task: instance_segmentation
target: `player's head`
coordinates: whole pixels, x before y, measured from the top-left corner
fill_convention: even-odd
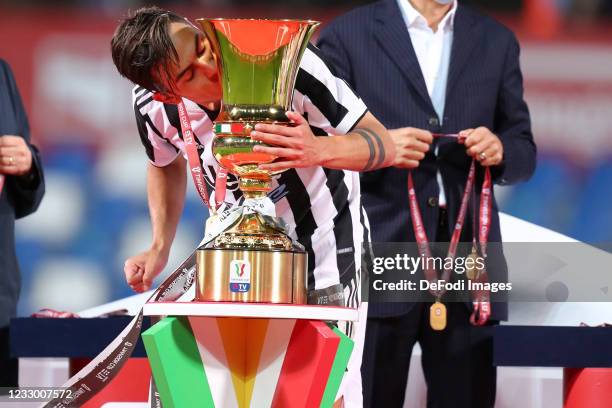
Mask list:
[[[120,74],[135,83],[149,90],[156,92],[157,99],[172,103],[178,102],[178,97],[184,97],[199,103],[215,102],[221,99],[221,87],[217,71],[216,60],[209,41],[205,34],[180,15],[155,7],[146,7],[138,10],[119,24],[111,41],[111,48],[113,60]]]

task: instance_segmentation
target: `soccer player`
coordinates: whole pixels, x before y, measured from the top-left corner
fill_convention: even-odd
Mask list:
[[[264,166],[270,169],[288,169],[273,181],[270,197],[275,204],[277,215],[294,227],[290,235],[304,246],[308,254],[308,291],[340,286],[346,306],[358,307],[362,243],[368,237],[367,221],[361,205],[358,171],[371,170],[391,165],[404,165],[397,161],[395,147],[386,130],[344,81],[335,76],[314,46],[309,45],[302,59],[293,96],[293,111],[286,114],[297,126],[258,125],[251,136],[274,147],[258,147],[259,151],[275,154],[281,160]],[[183,101],[198,143],[201,162],[210,194],[214,189],[214,180],[219,167],[211,152],[214,120],[219,111],[222,93],[215,55],[205,34],[180,15],[157,8],[142,8],[120,23],[111,42],[113,59],[118,71],[137,85],[133,92],[134,109],[140,137],[150,161],[148,167],[148,197],[154,235],[150,249],[127,260],[125,266],[126,280],[135,291],[147,290],[166,264],[184,202],[186,177],[185,148],[176,104]],[[345,406],[361,406],[361,386],[359,373],[365,316],[355,329],[349,325],[344,329],[357,343],[339,395],[343,395],[343,389],[350,387],[344,398]],[[240,204],[243,199],[236,178],[229,174],[225,202],[229,206]]]

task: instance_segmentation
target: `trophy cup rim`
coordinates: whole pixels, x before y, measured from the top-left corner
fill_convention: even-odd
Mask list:
[[[236,18],[218,17],[213,18],[197,18],[195,22],[216,21],[258,21],[281,22],[285,22],[306,23],[319,25],[321,22],[316,20],[306,19],[297,19],[283,18],[279,19],[269,18]]]

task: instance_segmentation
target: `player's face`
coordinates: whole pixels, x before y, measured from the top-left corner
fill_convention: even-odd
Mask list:
[[[180,22],[173,22],[169,26],[170,36],[178,55],[178,64],[171,70],[174,81],[172,88],[177,95],[201,104],[206,104],[220,101],[222,97],[222,90],[217,70],[216,59],[210,43],[205,34],[191,25]]]

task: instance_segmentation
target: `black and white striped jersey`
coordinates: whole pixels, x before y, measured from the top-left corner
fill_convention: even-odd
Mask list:
[[[291,236],[305,246],[308,253],[309,289],[319,289],[340,283],[344,285],[348,303],[358,303],[357,285],[361,259],[361,249],[367,222],[361,208],[359,176],[356,172],[313,167],[301,169],[290,169],[275,177],[269,196],[275,204],[277,215],[292,227]],[[293,100],[293,110],[306,117],[315,135],[338,135],[348,133],[368,111],[363,102],[342,79],[336,77],[320,57],[317,48],[310,45],[304,54],[297,77]],[[180,153],[186,157],[177,106],[153,101],[151,92],[137,86],[133,92],[134,108],[141,140],[151,163],[157,166],[169,165]],[[213,137],[213,121],[217,112],[211,112],[191,101],[183,99],[199,146],[202,165],[211,196],[218,165],[211,152],[211,144]],[[226,201],[228,205],[238,204],[243,200],[236,177],[228,175]]]

